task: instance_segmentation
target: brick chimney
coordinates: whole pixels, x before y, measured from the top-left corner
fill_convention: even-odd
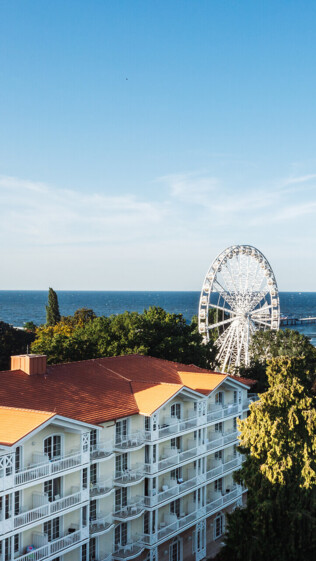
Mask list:
[[[47,357],[44,355],[27,354],[23,355],[11,356],[11,370],[21,370],[29,375],[40,374],[46,374]]]

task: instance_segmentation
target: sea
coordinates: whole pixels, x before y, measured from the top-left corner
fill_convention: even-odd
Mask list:
[[[159,306],[171,313],[182,313],[188,322],[198,311],[200,292],[195,291],[57,291],[60,311],[61,315],[71,315],[78,309],[84,307],[93,309],[97,316],[119,314],[127,310],[141,312],[151,306]],[[0,320],[17,327],[22,327],[26,321],[32,321],[37,325],[45,323],[46,317],[45,307],[47,303],[48,291],[25,291],[3,290],[0,293]],[[279,292],[280,299],[281,315],[291,317],[316,317],[316,292]],[[293,328],[309,337],[313,345],[316,346],[316,324],[295,325]]]

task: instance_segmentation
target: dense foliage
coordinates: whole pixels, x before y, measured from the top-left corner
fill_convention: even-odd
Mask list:
[[[60,314],[57,294],[56,293],[52,288],[49,288],[48,299],[48,304],[46,307],[46,324],[49,326],[53,326],[57,324],[60,320],[61,319]]]
[[[316,376],[316,350],[307,337],[294,330],[287,329],[276,331],[269,330],[267,331],[258,331],[253,335],[250,346],[250,365],[239,369],[239,372],[242,376],[258,380],[258,384],[255,389],[259,392],[268,390],[267,362],[273,358],[282,357],[304,357],[307,376],[311,387],[315,384]]]
[[[159,307],[151,307],[140,314],[134,311],[108,317],[96,317],[92,310],[78,310],[73,316],[61,318],[59,322],[52,326],[42,326],[36,329],[36,339],[32,346],[32,352],[46,354],[50,363],[54,363],[81,360],[99,357],[138,353],[204,367],[213,366],[215,353],[212,344],[203,345],[201,337],[198,332],[196,323],[187,324],[182,314],[171,314]]]
[[[20,329],[15,328],[7,323],[0,321],[0,370],[6,370],[10,369],[10,357],[14,355],[22,354],[26,353],[28,348],[34,339],[35,337],[33,333],[27,332]]]
[[[240,423],[241,436],[240,442],[247,457],[241,470],[236,474],[237,481],[248,489],[247,507],[243,509],[236,509],[228,518],[228,530],[226,538],[226,545],[216,559],[224,561],[306,561],[316,559],[316,420],[315,397],[311,394],[305,359],[293,358],[277,358],[271,360],[267,369],[269,388],[267,392],[261,395],[260,401],[252,404],[250,416]]]

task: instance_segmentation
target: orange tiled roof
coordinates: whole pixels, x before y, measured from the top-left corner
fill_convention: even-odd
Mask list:
[[[183,385],[177,384],[157,384],[153,385],[146,382],[132,382],[131,384],[134,397],[140,413],[141,414],[149,416],[154,412],[164,403],[179,392],[183,387]]]
[[[49,419],[55,416],[55,413],[23,409],[12,408],[0,406],[0,444],[9,446],[15,443],[41,425]]]
[[[183,384],[184,385],[201,393],[208,394],[216,388],[219,384],[225,380],[228,376],[224,374],[212,373],[199,373],[185,372],[179,371],[179,375]]]
[[[51,412],[77,420],[93,424],[97,424],[110,420],[145,412],[158,407],[166,401],[172,390],[164,387],[165,384],[188,387],[188,379],[192,373],[191,388],[196,389],[195,376],[199,376],[200,391],[204,394],[212,391],[220,376],[226,377],[192,365],[187,365],[142,355],[129,355],[125,356],[111,357],[48,366],[46,375],[28,375],[20,370],[0,372],[0,404],[7,407],[24,408],[26,404],[32,409]],[[186,384],[180,373],[187,375]],[[207,382],[203,384],[204,372],[207,376]]]

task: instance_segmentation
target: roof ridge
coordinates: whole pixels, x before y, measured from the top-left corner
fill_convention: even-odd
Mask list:
[[[118,373],[102,364],[99,364],[100,367],[111,372],[120,378],[121,378],[129,382],[131,381],[130,378],[127,378],[121,374]],[[129,356],[131,355],[126,355]],[[109,358],[111,358],[110,356]]]

